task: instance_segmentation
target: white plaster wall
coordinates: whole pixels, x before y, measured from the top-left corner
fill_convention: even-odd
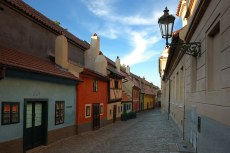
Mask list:
[[[116,117],[116,118],[120,118],[121,116],[121,112],[122,114],[121,109],[121,102],[115,102],[117,103],[112,103],[108,104],[107,109],[107,120],[112,120],[113,118],[113,108],[115,104],[117,108]]]

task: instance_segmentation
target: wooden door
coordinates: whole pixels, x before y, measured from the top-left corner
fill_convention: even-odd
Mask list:
[[[122,105],[124,106],[123,109],[124,111],[122,112],[126,113],[127,111],[127,104]]]
[[[113,107],[113,123],[115,123],[116,119],[117,106],[115,104]]]
[[[98,104],[93,104],[93,130],[99,129],[100,127],[100,104],[96,103]]]
[[[25,112],[24,121],[25,119],[24,126],[24,149],[26,150],[37,147],[38,146],[43,145],[46,143],[47,131],[47,127],[46,123],[47,119],[47,116],[45,112],[48,112],[44,109],[46,109],[45,104],[44,102],[26,102],[25,107]]]

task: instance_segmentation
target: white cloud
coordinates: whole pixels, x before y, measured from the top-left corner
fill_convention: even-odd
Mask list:
[[[161,39],[161,37],[157,37],[153,35],[153,31],[159,31],[159,28],[157,24],[158,17],[160,17],[163,13],[163,11],[153,11],[149,14],[144,16],[141,12],[137,12],[131,15],[127,15],[114,13],[116,1],[114,0],[82,0],[83,2],[92,13],[101,19],[105,21],[104,25],[92,30],[97,31],[98,35],[111,39],[116,39],[122,37],[128,40],[130,44],[133,48],[125,57],[121,58],[121,62],[127,65],[131,65],[143,62],[151,59],[154,55],[159,54],[152,50],[153,45]],[[134,27],[138,25],[138,28]],[[125,34],[125,38],[124,37]]]
[[[162,11],[160,12],[152,12],[150,16],[145,16],[141,15],[138,13],[135,15],[130,16],[126,16],[118,14],[116,14],[113,12],[114,2],[116,1],[112,0],[82,0],[86,6],[87,6],[89,11],[90,11],[97,16],[102,18],[110,22],[117,22],[128,25],[152,25],[156,24],[159,16],[162,15]]]
[[[117,27],[113,24],[107,23],[109,24],[106,24],[102,27],[104,28],[99,28],[99,30],[97,30],[97,33],[101,36],[111,39],[117,39],[119,34],[119,32],[118,27]]]
[[[131,32],[131,41],[130,41],[134,48],[130,53],[121,58],[121,62],[127,65],[133,65],[138,63],[147,61],[148,60],[158,53],[154,52],[148,48],[152,48],[150,47],[160,39],[158,38],[153,36],[151,37],[147,36],[146,30],[141,32]]]
[[[110,5],[114,2],[111,0],[82,0],[83,3],[88,7],[89,11],[90,11],[96,15],[99,16],[105,16],[111,13],[112,9],[112,5]]]

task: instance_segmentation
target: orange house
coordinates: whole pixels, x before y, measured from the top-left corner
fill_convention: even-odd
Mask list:
[[[83,82],[78,85],[77,106],[77,119],[78,133],[87,132],[85,131],[95,130],[107,124],[107,113],[108,91],[108,81],[109,81],[108,77],[104,76],[101,74],[92,70],[88,69],[85,68],[83,72],[80,73],[80,77],[79,77]]]

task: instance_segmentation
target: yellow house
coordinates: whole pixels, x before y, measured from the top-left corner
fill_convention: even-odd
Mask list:
[[[153,109],[155,106],[156,93],[156,89],[153,84],[149,83],[150,82],[145,81],[144,92],[144,110],[151,109]]]

